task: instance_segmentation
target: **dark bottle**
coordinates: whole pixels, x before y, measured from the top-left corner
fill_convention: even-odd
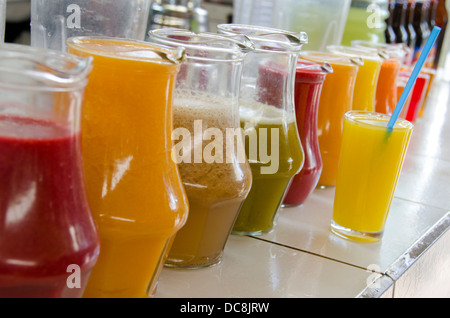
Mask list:
[[[414,0],[408,0],[407,3],[407,7],[405,21],[406,28],[408,36],[407,45],[407,46],[413,50],[414,50],[417,36],[413,25],[414,18],[415,2]]]
[[[385,37],[386,43],[396,43],[396,37],[395,33],[393,29],[393,21],[394,15],[393,13],[395,5],[395,0],[390,0],[389,3],[388,7],[389,11],[389,16],[386,20],[386,24]]]
[[[431,31],[436,25],[436,21],[437,5],[438,4],[437,0],[429,0],[428,17],[427,21],[429,30]],[[437,47],[437,42],[435,42],[427,58],[425,66],[427,68],[431,68],[433,67],[436,55]]]
[[[428,38],[430,34],[430,31],[428,25],[428,13],[429,1],[416,0],[415,3],[414,18],[413,25],[417,36],[413,58],[413,64],[417,61]]]
[[[441,51],[444,39],[448,21],[448,13],[446,7],[445,0],[437,0],[438,2],[436,14],[436,25],[440,27],[442,29],[436,42],[437,44],[435,61],[434,62],[433,68],[437,69],[439,64],[439,62],[441,55]]]
[[[396,0],[394,3],[392,27],[396,37],[396,43],[403,43],[407,44],[408,39],[408,35],[407,31],[405,27],[405,21],[407,8],[408,4],[406,0]]]
[[[430,30],[432,30],[435,25],[436,27],[436,18],[437,12],[438,0],[430,0],[429,10],[428,15],[428,25]]]

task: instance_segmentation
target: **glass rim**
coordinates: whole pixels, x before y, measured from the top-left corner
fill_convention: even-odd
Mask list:
[[[393,58],[402,59],[406,57],[408,53],[408,49],[405,45],[397,43],[390,44],[373,42],[361,40],[354,40],[351,42],[351,46],[359,48],[380,54],[381,57],[385,59],[389,58]]]
[[[387,130],[387,124],[386,126],[369,123],[365,120],[374,119],[379,122],[383,122],[388,123],[391,117],[391,116],[381,113],[370,111],[353,110],[345,113],[344,118],[349,121],[364,126],[375,128],[382,130]],[[407,120],[399,117],[393,129],[394,131],[403,130],[411,130],[414,128],[414,124]]]
[[[304,59],[311,60],[321,63],[334,63],[347,66],[353,67],[357,71],[360,66],[364,65],[363,59],[358,57],[353,58],[344,56],[334,53],[330,52],[314,51],[304,51],[299,53],[299,57]]]
[[[243,24],[236,24],[231,23],[227,24],[220,24],[216,27],[221,34],[239,34],[246,35],[256,46],[255,51],[268,52],[277,53],[275,52],[284,53],[296,53],[300,52],[303,46],[308,43],[308,36],[306,32],[298,32],[298,33],[286,30],[269,27]],[[267,45],[271,43],[275,44],[273,46]]]
[[[156,29],[148,31],[149,39],[152,44],[156,42],[166,46],[172,47],[177,46],[183,47],[186,51],[186,58],[200,58],[204,60],[242,60],[248,52],[253,51],[255,47],[248,37],[241,35],[227,35],[208,32],[204,32],[196,33],[190,30],[171,28],[164,29]],[[231,58],[226,59],[222,58],[203,57],[189,54],[190,50],[230,54]]]
[[[5,88],[11,88],[37,90],[45,91],[70,90],[85,86],[88,80],[88,76],[92,69],[92,57],[79,57],[67,53],[54,50],[38,48],[20,44],[10,43],[0,43],[0,74],[10,74],[14,79],[18,76],[36,81],[32,83],[24,81],[16,83],[12,80],[4,80],[4,75],[0,79],[0,87]],[[24,67],[19,67],[13,62],[23,63]]]
[[[185,50],[181,47],[174,48],[157,44],[157,43],[148,42],[134,39],[114,37],[104,36],[80,36],[76,37],[72,37],[67,40],[68,47],[79,48],[85,52],[104,56],[113,58],[117,58],[129,60],[134,60],[151,61],[169,64],[178,65],[185,59]],[[130,56],[117,54],[117,52],[113,52],[110,50],[105,50],[101,48],[92,48],[82,43],[83,41],[87,43],[90,41],[102,41],[126,43],[147,47],[152,49],[151,51],[160,57],[157,59],[153,59],[147,56]],[[126,50],[121,51],[126,53]]]
[[[360,57],[364,60],[368,60],[377,61],[381,62],[383,59],[379,52],[366,50],[362,49],[363,48],[349,46],[337,45],[330,45],[326,47],[329,52],[330,52],[342,55],[348,57]]]
[[[325,75],[330,74],[334,72],[333,68],[330,64],[326,62],[322,63],[319,63],[299,58],[297,61],[296,70],[299,71],[303,70],[308,71],[308,70],[315,71],[318,73]]]

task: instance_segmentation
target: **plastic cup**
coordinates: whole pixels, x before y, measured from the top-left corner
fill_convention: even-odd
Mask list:
[[[144,40],[146,35],[150,4],[151,0],[31,0],[31,45],[33,46],[53,49],[66,52],[67,48],[66,40],[71,37],[82,36],[103,36],[125,38],[140,40]]]
[[[421,71],[421,73],[427,74],[430,76],[430,80],[427,88],[425,93],[425,97],[422,108],[421,109],[419,115],[419,117],[422,117],[424,115],[426,107],[429,94],[433,85],[436,74],[437,73],[435,69],[427,68],[423,68]]]
[[[421,111],[424,105],[425,100],[428,87],[430,83],[430,75],[425,73],[420,72],[418,76],[414,85],[412,91],[409,96],[409,102],[402,111],[405,115],[405,119],[413,123],[418,119]],[[411,76],[411,71],[402,70],[400,77],[407,79]]]
[[[404,119],[398,119],[391,133],[387,133],[387,126],[390,120],[390,116],[373,112],[353,111],[345,114],[344,128],[337,184],[335,193],[334,210],[331,227],[332,232],[344,238],[360,241],[371,242],[381,240],[388,215],[414,125]]]
[[[397,90],[398,102],[400,98],[400,97],[405,89],[408,79],[408,74],[403,72],[401,72],[397,81]],[[411,100],[411,96],[409,96],[399,117],[405,119]]]

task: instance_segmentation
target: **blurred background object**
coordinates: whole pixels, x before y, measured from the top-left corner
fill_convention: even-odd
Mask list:
[[[2,43],[4,39],[4,32],[5,22],[6,0],[0,0],[0,43]]]
[[[12,42],[24,44],[30,44],[30,16],[31,0],[7,0],[6,14],[5,37],[5,42]]]
[[[386,20],[389,16],[388,5],[388,0],[352,0],[351,3],[345,28],[342,41],[342,45],[349,46],[352,40],[362,40],[380,43],[384,43],[385,41]]]
[[[196,32],[205,32],[209,31],[208,11],[200,7],[202,0],[154,0],[151,5],[148,30],[164,28],[176,28],[187,29]]]
[[[415,49],[417,36],[414,26],[414,11],[417,3],[434,3],[432,10],[428,10],[431,25],[435,24],[443,28],[436,45],[434,68],[441,64],[443,68],[450,63],[447,58],[450,46],[450,32],[446,32],[450,0],[265,0],[153,0],[148,28],[179,27],[185,28],[200,32],[205,31],[216,32],[218,24],[229,23],[241,23],[277,27],[298,32],[302,31],[308,34],[310,43],[305,46],[305,50],[320,50],[324,51],[327,45],[337,44],[347,45],[353,40],[363,40],[382,43],[387,42],[385,31],[391,32],[392,40],[398,43],[404,40],[396,34],[407,32],[407,45],[413,50]],[[7,0],[5,42],[12,42],[30,44],[30,0]],[[388,13],[391,7],[392,16]],[[445,76],[450,78],[450,73]]]
[[[233,23],[244,24],[250,24],[278,28],[296,32],[307,32],[309,39],[309,43],[303,47],[306,50],[313,50],[324,51],[328,45],[339,45],[341,42],[351,3],[351,0],[247,0],[234,0],[234,8]]]
[[[133,39],[142,41],[146,38],[150,6],[153,0],[31,0],[31,46],[51,49],[65,52],[67,49],[67,39],[80,36],[105,36],[109,37]]]

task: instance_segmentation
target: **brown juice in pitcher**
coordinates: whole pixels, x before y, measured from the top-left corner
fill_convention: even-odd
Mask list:
[[[235,221],[238,211],[250,188],[251,172],[245,157],[240,160],[237,155],[243,146],[237,142],[237,138],[243,138],[238,134],[231,145],[227,137],[227,128],[235,131],[236,124],[228,106],[216,97],[202,96],[186,93],[186,96],[178,96],[174,102],[174,130],[183,129],[189,131],[191,148],[189,154],[183,153],[184,159],[179,165],[180,174],[189,200],[189,215],[185,226],[178,232],[173,241],[166,264],[167,266],[200,267],[208,266],[219,262],[225,245]],[[210,139],[206,137],[208,129],[212,129],[216,135]],[[236,156],[226,156],[231,148]],[[213,141],[217,141],[217,147],[211,147]],[[199,123],[202,130],[199,140]],[[211,157],[217,158],[212,163]],[[203,157],[198,161],[200,153]]]

